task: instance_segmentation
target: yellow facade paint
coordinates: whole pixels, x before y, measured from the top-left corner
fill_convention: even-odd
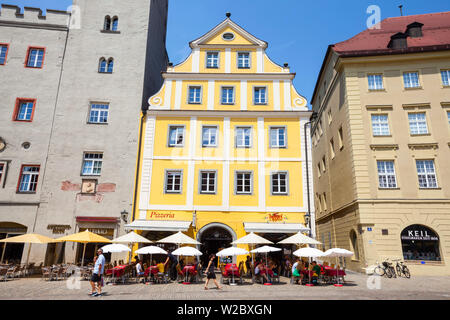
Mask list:
[[[265,54],[267,44],[244,31],[228,18],[221,26],[189,44],[194,51],[185,62],[170,68],[164,73],[165,83],[162,90],[149,99],[149,109],[147,113],[147,125],[143,141],[139,185],[139,216],[136,220],[158,221],[167,223],[190,222],[190,227],[183,232],[203,243],[203,249],[214,241],[205,236],[211,230],[223,230],[230,237],[223,243],[230,247],[231,241],[247,234],[246,223],[256,223],[256,231],[264,235],[266,226],[285,237],[301,229],[291,229],[284,235],[279,226],[295,228],[305,224],[305,215],[308,209],[305,180],[304,125],[309,119],[311,113],[306,107],[306,100],[300,96],[292,85],[293,74],[286,68],[275,65]],[[219,52],[219,68],[207,68],[206,54],[211,51]],[[239,68],[238,52],[249,52],[250,68]],[[189,92],[191,86],[201,87],[200,103],[191,103]],[[171,127],[183,128],[177,134],[182,134],[179,145],[171,147]],[[223,87],[233,88],[233,102],[225,105],[222,100]],[[266,88],[265,103],[254,103],[255,88]],[[182,172],[178,183],[167,174],[171,171]],[[223,38],[224,33],[234,33],[234,38],[228,41]],[[272,179],[278,174],[280,181],[277,187]],[[289,101],[285,101],[285,88],[289,88]],[[244,189],[244,181],[237,179],[244,173],[247,185]],[[176,192],[168,192],[167,186],[174,187]],[[237,261],[242,261],[246,257],[239,257]]]

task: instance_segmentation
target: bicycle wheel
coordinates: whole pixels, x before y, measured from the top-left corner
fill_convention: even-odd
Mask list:
[[[392,278],[392,275],[393,277],[392,271],[390,267],[387,267],[385,270],[386,275],[388,278]]]
[[[401,269],[400,265],[397,264],[396,269],[397,274],[400,278],[402,275],[402,267]]]
[[[409,269],[405,266],[404,265],[402,271],[405,276],[405,277],[409,279],[411,275],[410,276],[410,272]]]
[[[395,278],[397,277],[396,272],[393,266],[390,266],[389,268],[391,271],[392,277]]]
[[[375,266],[374,273],[380,276],[384,276],[385,274],[385,270],[379,266],[377,266],[376,268]]]

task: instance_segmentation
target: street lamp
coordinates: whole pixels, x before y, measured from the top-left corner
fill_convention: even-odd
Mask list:
[[[124,222],[127,223],[128,215],[129,213],[125,210],[124,209],[121,213],[121,217]]]

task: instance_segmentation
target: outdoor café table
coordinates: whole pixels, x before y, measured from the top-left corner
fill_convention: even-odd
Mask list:
[[[193,265],[186,265],[183,269],[182,271],[185,276],[185,283],[189,283],[188,280],[188,275],[189,273],[194,275],[195,273],[195,266]]]
[[[341,276],[345,276],[346,274],[344,270],[338,269],[340,270],[336,269],[328,268],[326,266],[325,270],[326,274],[331,277]]]
[[[234,273],[234,276],[240,277],[239,270],[236,265],[237,264],[232,264],[230,263],[225,266],[225,276],[232,276]]]
[[[119,278],[123,276],[124,276],[124,272],[127,265],[120,265],[110,269],[106,270],[105,274],[108,275],[110,275],[111,274],[113,278]]]
[[[149,277],[150,274],[153,278],[159,271],[159,270],[157,266],[150,266],[145,270],[144,275],[145,278]]]

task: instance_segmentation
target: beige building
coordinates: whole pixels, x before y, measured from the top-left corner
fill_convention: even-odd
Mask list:
[[[322,249],[339,247],[352,250],[356,254],[345,262],[348,269],[362,271],[367,267],[388,258],[392,260],[402,258],[410,268],[412,275],[427,274],[450,275],[450,32],[450,12],[391,18],[382,21],[378,29],[367,30],[346,41],[329,46],[316,86],[312,100],[313,109],[317,115],[312,131],[317,239],[323,243]]]

